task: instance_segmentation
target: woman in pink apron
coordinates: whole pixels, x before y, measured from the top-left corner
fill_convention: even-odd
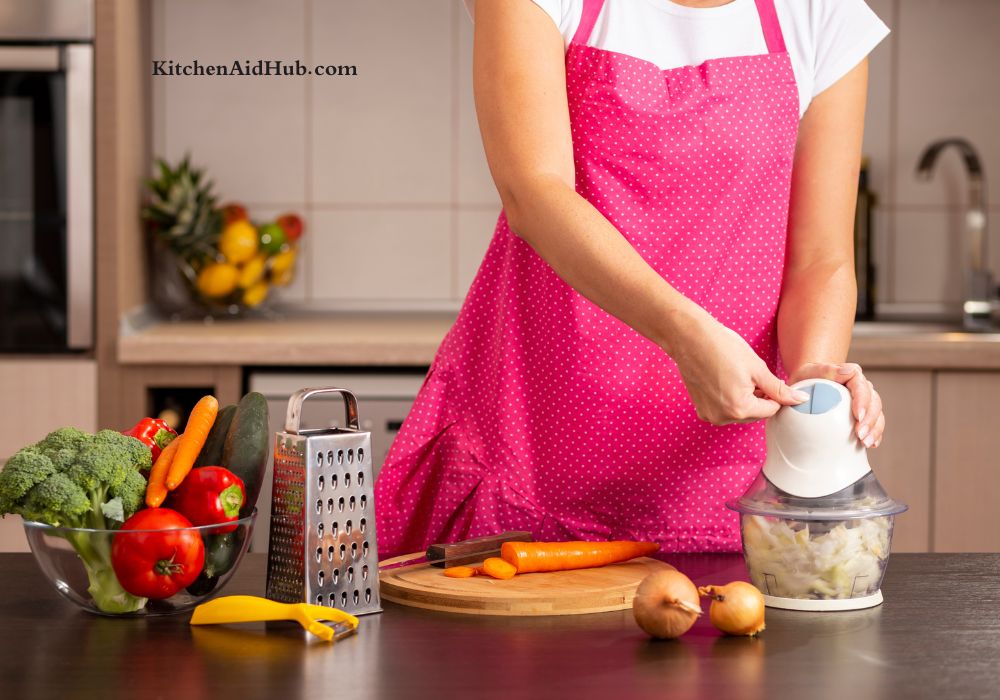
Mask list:
[[[796,79],[773,0],[754,0],[759,24],[745,30],[763,33],[767,53],[707,60],[699,65],[665,69],[632,55],[587,45],[599,21],[615,22],[603,0],[584,0],[579,24],[566,50],[545,17],[528,0],[479,0],[476,21],[476,98],[487,156],[504,205],[492,241],[455,324],[443,342],[375,485],[380,553],[386,556],[425,549],[427,544],[524,529],[540,540],[652,540],[668,551],[736,551],[740,545],[738,521],[723,503],[744,491],[764,461],[763,420],[782,406],[803,400],[783,382],[822,375],[852,388],[859,440],[877,446],[884,426],[880,398],[856,365],[844,365],[855,306],[851,230],[866,85],[864,62],[814,100],[801,125]],[[673,5],[720,5],[722,0],[690,0]]]

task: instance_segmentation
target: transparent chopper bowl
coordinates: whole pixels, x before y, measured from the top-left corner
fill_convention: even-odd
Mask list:
[[[739,512],[744,553],[751,582],[768,597],[804,600],[841,600],[872,597],[878,594],[890,552],[894,516],[906,509],[906,505],[890,500],[872,472],[838,493],[818,498],[800,498],[781,492],[761,473],[741,499],[727,503],[728,507]]]

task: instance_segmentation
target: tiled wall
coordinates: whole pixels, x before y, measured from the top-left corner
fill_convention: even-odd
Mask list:
[[[500,205],[482,155],[471,90],[472,28],[460,0],[384,0],[364,3],[351,0],[155,0],[153,57],[226,62],[239,58],[277,58],[307,63],[357,64],[358,78],[221,78],[153,78],[153,150],[174,159],[189,150],[197,162],[207,165],[224,197],[246,201],[254,215],[265,217],[291,208],[307,217],[306,255],[296,283],[284,293],[289,302],[321,308],[438,308],[455,306],[464,295],[491,234]],[[922,147],[936,138],[953,135],[968,137],[980,150],[990,183],[1000,182],[1000,51],[995,28],[1000,26],[1000,3],[995,0],[868,0],[894,32],[873,54],[865,149],[871,160],[873,187],[881,200],[875,221],[882,307],[886,311],[935,311],[956,304],[961,297],[963,172],[954,153],[944,157],[931,183],[918,182],[913,171]],[[1000,272],[1000,196],[994,196],[991,259]]]

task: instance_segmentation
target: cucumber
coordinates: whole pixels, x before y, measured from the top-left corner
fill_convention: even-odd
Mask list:
[[[243,480],[246,491],[246,499],[240,516],[248,515],[255,506],[265,475],[269,443],[268,409],[265,397],[257,392],[250,392],[240,400],[225,439],[221,464]]]
[[[195,463],[195,467],[210,466],[223,466],[223,452],[225,440],[237,408],[235,404],[226,406],[219,411],[212,428],[200,453]]]

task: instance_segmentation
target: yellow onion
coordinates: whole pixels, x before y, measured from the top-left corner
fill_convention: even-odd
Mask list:
[[[676,638],[688,631],[702,612],[697,589],[688,577],[674,569],[654,573],[644,578],[638,587],[633,602],[633,613],[638,626],[651,636],[662,639]]]
[[[726,634],[754,636],[765,629],[765,607],[763,595],[755,586],[744,581],[734,581],[722,586],[704,586],[697,589],[700,595],[712,598],[709,613],[710,620],[715,627]]]

